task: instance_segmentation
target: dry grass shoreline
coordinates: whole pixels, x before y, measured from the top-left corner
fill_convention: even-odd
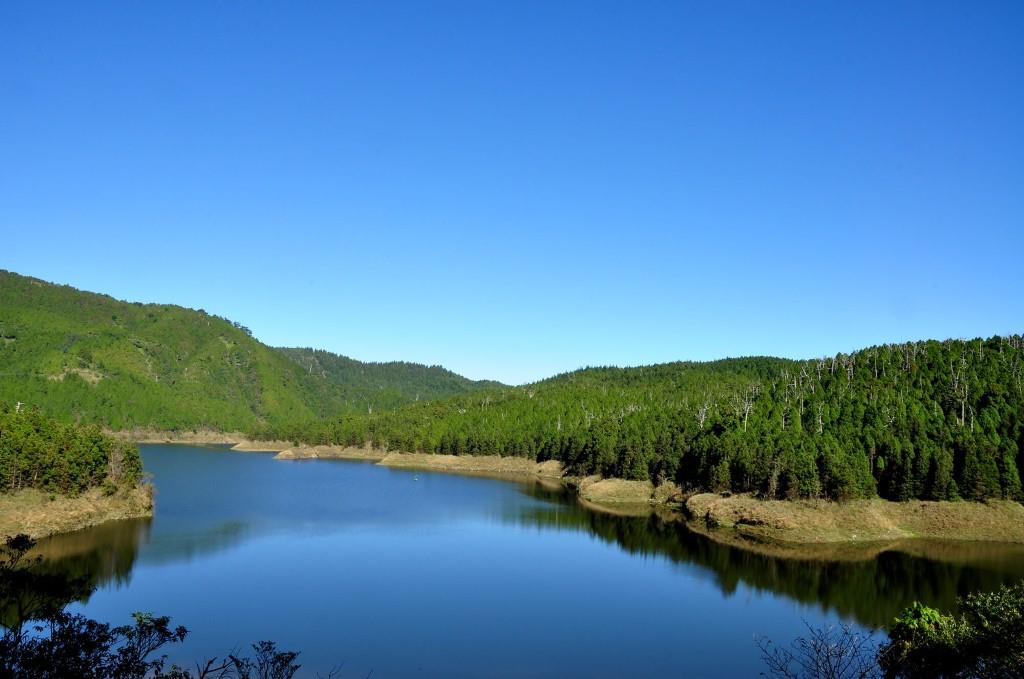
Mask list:
[[[686,496],[672,483],[655,486],[647,481],[632,481],[612,478],[567,476],[557,460],[538,463],[530,459],[494,456],[458,456],[383,451],[362,447],[296,445],[282,441],[252,441],[237,433],[191,432],[184,435],[170,432],[145,432],[143,437],[120,434],[138,442],[232,444],[232,450],[274,452],[279,460],[324,459],[368,460],[383,466],[508,479],[529,477],[559,482],[575,488],[581,501],[589,507],[618,514],[643,515],[653,511],[680,510],[677,516],[708,536],[728,543],[775,543],[779,545],[865,545],[926,539],[1024,544],[1024,505],[1013,501],[993,500],[986,502],[893,502],[879,499],[836,502],[821,500],[766,501],[744,494],[725,497],[709,493]]]
[[[121,439],[144,444],[162,444],[166,443],[187,444],[235,444],[246,440],[245,435],[239,432],[221,432],[214,430],[204,429],[192,431],[177,431],[157,430],[145,428],[137,428],[130,430],[104,430],[107,434]]]
[[[986,502],[930,502],[922,501],[894,502],[879,499],[838,502],[819,500],[765,501],[746,495],[721,496],[714,494],[697,494],[686,499],[685,509],[690,518],[703,522],[710,528],[731,530],[748,537],[805,544],[869,542],[929,538],[950,540],[1024,543],[1024,504],[1006,500],[990,500]]]
[[[36,538],[75,531],[117,519],[138,518],[151,516],[153,511],[152,486],[142,485],[129,489],[122,489],[107,497],[98,487],[74,497],[56,496],[34,489],[20,491],[12,494],[0,494],[0,537],[24,533]]]

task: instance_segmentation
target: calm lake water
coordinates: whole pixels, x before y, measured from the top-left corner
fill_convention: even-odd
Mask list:
[[[843,620],[867,627],[883,625],[914,598],[949,608],[957,595],[1024,577],[1024,553],[1020,547],[931,543],[866,558],[853,552],[839,560],[774,558],[717,543],[660,518],[617,517],[584,509],[568,493],[541,485],[399,470],[350,461],[274,461],[272,455],[183,446],[141,446],[143,458],[158,490],[153,520],[116,522],[41,542],[52,567],[90,575],[99,587],[88,601],[75,607],[96,618],[121,625],[135,609],[167,615],[192,630],[187,643],[170,648],[170,659],[187,664],[270,638],[281,648],[299,650],[303,677],[343,664],[341,677],[532,677],[757,676],[761,666],[754,638],[761,634],[783,643],[802,633],[804,626]]]

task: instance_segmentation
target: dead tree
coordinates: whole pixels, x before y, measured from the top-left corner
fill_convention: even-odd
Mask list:
[[[966,375],[966,370],[967,364],[965,356],[962,356],[958,367],[951,361],[950,365],[952,390],[954,397],[960,405],[960,412],[959,423],[961,427],[965,426],[967,402],[969,395],[969,384]]]
[[[760,384],[753,384],[748,387],[743,399],[743,418],[744,430],[746,432],[749,415],[753,408],[755,400],[759,393],[760,389]]]
[[[702,431],[711,406],[710,401],[706,401],[698,407],[696,412],[696,416],[699,427]]]

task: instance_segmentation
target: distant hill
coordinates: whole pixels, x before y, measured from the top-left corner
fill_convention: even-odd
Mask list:
[[[551,448],[595,430],[601,425],[617,426],[652,414],[670,421],[686,418],[705,401],[721,401],[753,384],[777,380],[800,365],[797,361],[768,357],[748,357],[703,363],[679,362],[637,367],[587,367],[522,386],[499,385],[425,403],[409,403],[386,411],[352,413],[341,418],[312,422],[292,422],[264,427],[259,433],[262,437],[314,442],[329,439],[337,443],[360,445],[367,442],[389,449],[454,454],[496,454],[525,456],[538,459],[563,458]],[[611,475],[625,476],[625,469],[603,470]]]
[[[311,376],[317,376],[335,385],[347,402],[358,406],[362,404],[383,409],[396,407],[411,402],[429,400],[468,393],[486,388],[502,387],[500,383],[492,381],[472,381],[441,366],[429,366],[401,361],[385,362],[362,362],[326,351],[308,348],[278,348],[277,350],[299,365]]]
[[[329,353],[304,349],[275,349],[258,342],[243,326],[205,312],[173,305],[132,303],[0,270],[0,401],[21,402],[38,406],[57,419],[99,423],[114,428],[149,427],[161,429],[208,428],[222,430],[249,430],[260,424],[279,424],[345,413],[378,410],[413,401],[464,393],[485,385],[461,377],[442,368],[403,363],[365,364]]]

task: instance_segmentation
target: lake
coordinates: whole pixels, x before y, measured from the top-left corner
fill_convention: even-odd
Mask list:
[[[558,486],[390,469],[363,462],[318,460],[274,461],[272,454],[244,453],[216,447],[142,445],[140,450],[157,489],[154,519],[115,522],[40,542],[52,568],[88,575],[99,586],[89,600],[73,608],[98,619],[122,625],[136,609],[169,616],[192,631],[185,644],[168,649],[170,659],[187,664],[273,638],[280,648],[301,651],[302,677],[342,666],[341,677],[552,677],[756,676],[762,668],[754,638],[763,634],[786,644],[810,625],[845,621],[871,629],[883,625],[913,599],[951,608],[957,595],[1024,578],[1022,546],[932,542],[787,559],[717,542],[659,516],[626,517],[588,510]]]

